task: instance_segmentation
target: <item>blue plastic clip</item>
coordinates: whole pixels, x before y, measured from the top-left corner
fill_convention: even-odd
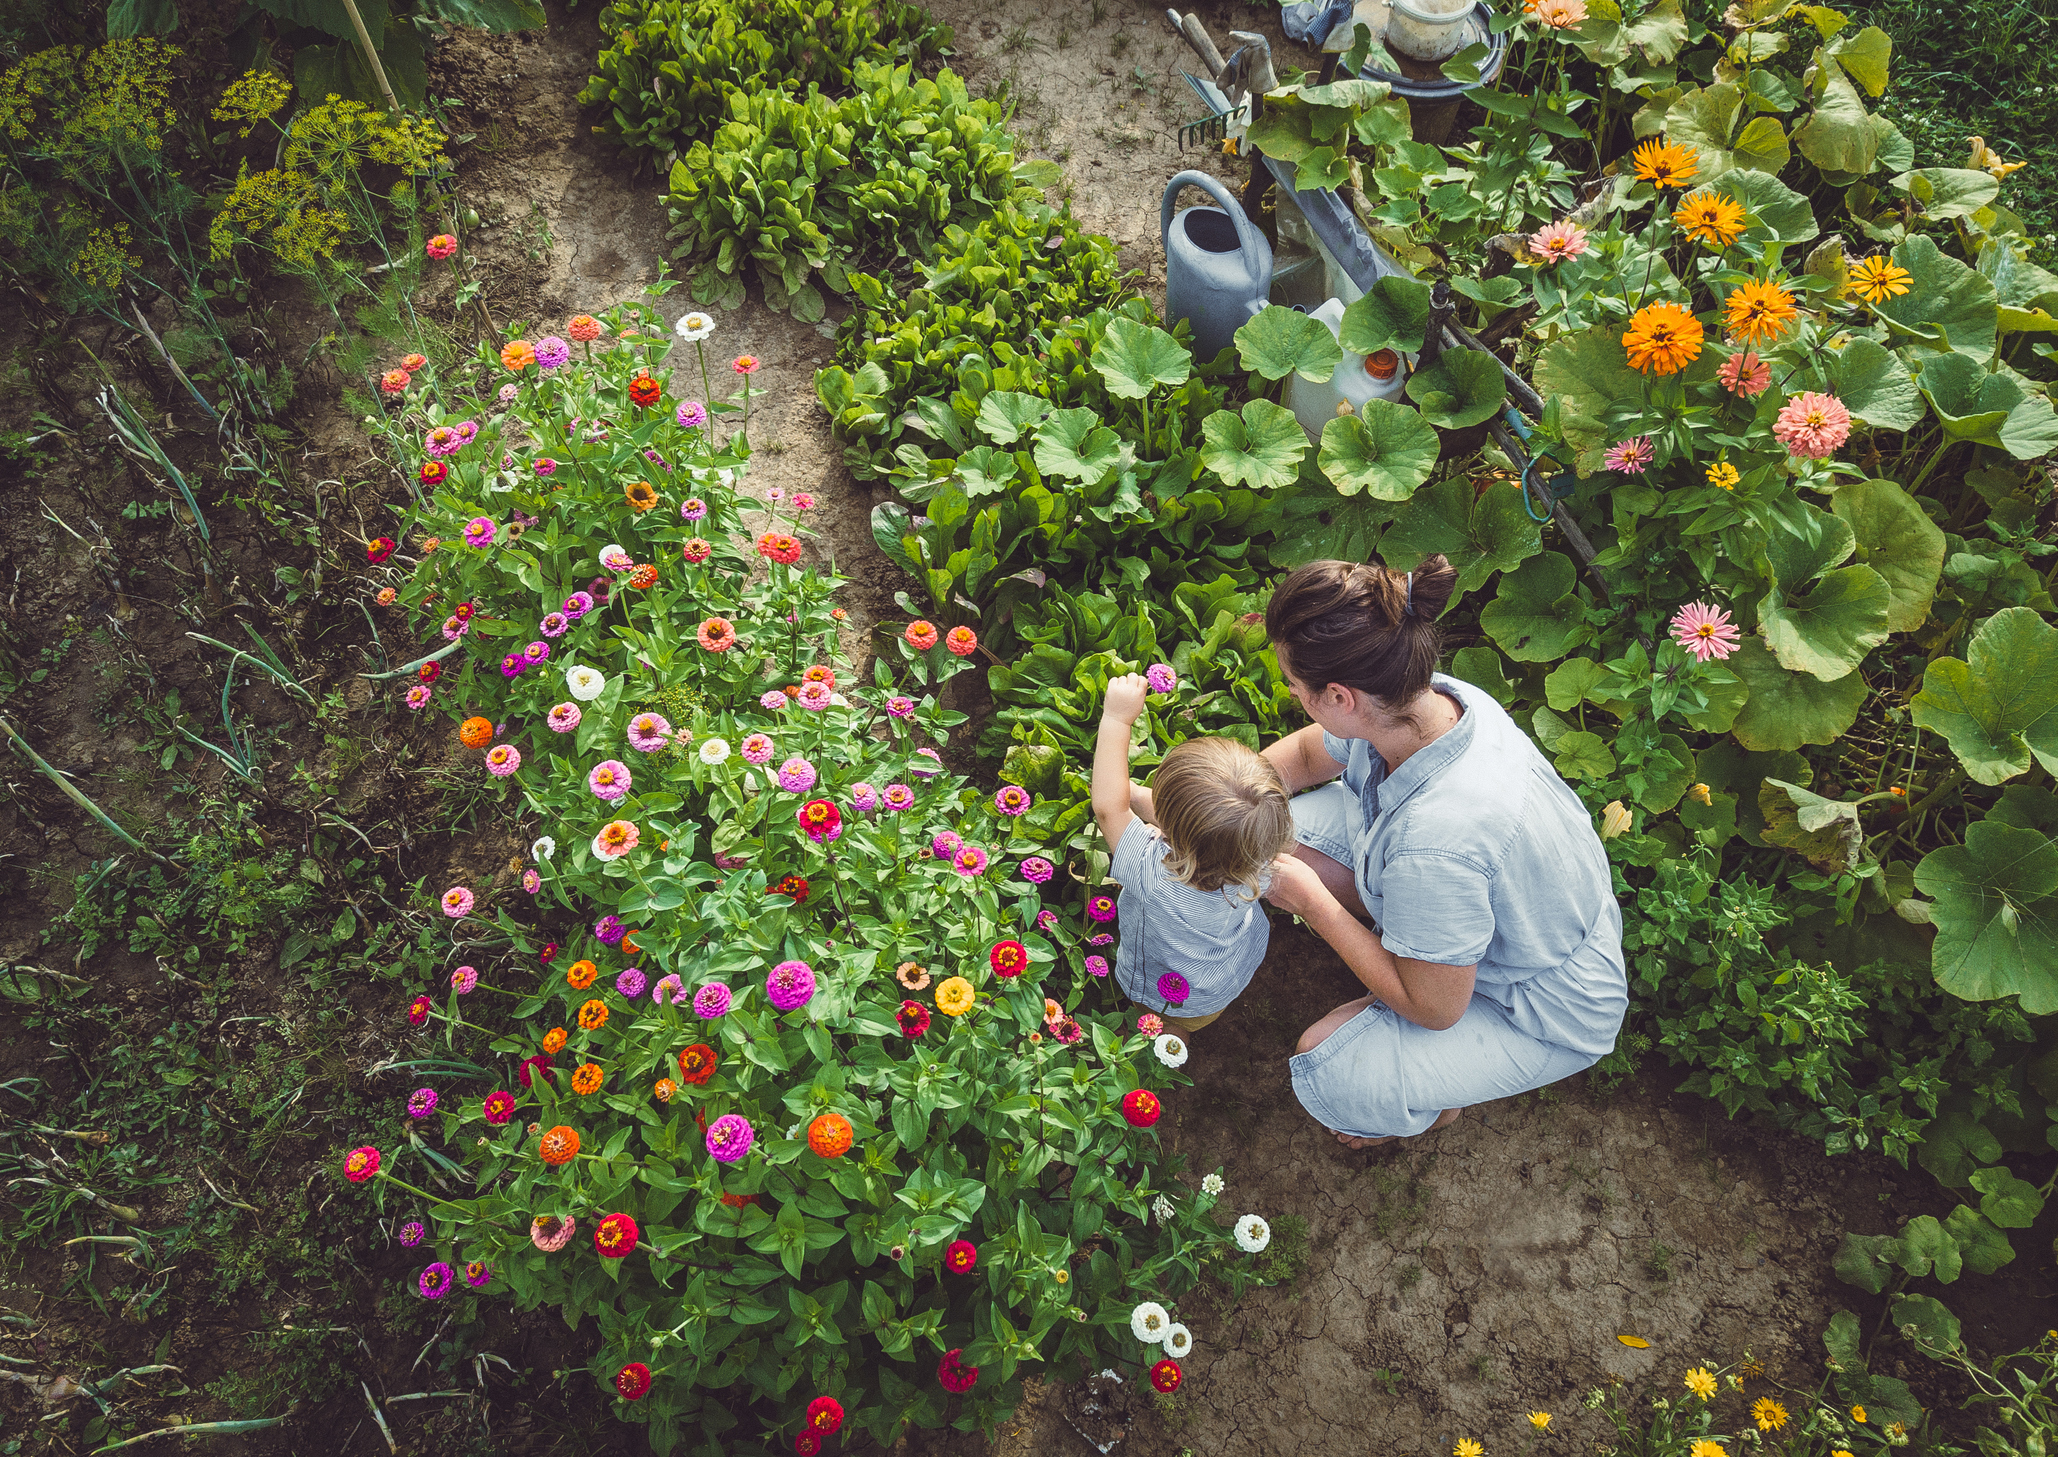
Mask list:
[[[1550,520],[1553,507],[1573,494],[1577,483],[1568,481],[1561,489],[1549,480],[1539,478],[1532,484],[1532,471],[1549,457],[1546,452],[1532,454],[1522,463],[1521,486],[1525,511],[1533,521],[1543,525]],[[1519,412],[1512,406],[1505,411],[1504,421],[1526,446],[1532,433]],[[1544,504],[1540,514],[1535,503],[1540,498]]]

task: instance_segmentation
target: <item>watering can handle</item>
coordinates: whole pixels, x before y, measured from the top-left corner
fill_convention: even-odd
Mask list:
[[[1254,261],[1259,255],[1263,236],[1250,221],[1235,198],[1219,179],[1203,171],[1187,170],[1174,175],[1168,182],[1161,201],[1161,244],[1169,255],[1169,232],[1174,216],[1174,205],[1181,188],[1191,185],[1200,188],[1222,207],[1236,229],[1242,257]],[[1248,261],[1251,285],[1257,288],[1264,284]]]

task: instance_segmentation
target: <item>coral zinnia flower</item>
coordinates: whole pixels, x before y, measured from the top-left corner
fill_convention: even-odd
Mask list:
[[[554,1253],[564,1248],[576,1230],[575,1218],[550,1215],[537,1215],[532,1220],[531,1235],[532,1245],[546,1253]],[[570,1133],[575,1147],[578,1136],[569,1129],[553,1129],[552,1133]]]
[[[1770,385],[1770,365],[1753,352],[1746,351],[1729,356],[1718,369],[1718,379],[1728,391],[1753,399]]]
[[[1745,228],[1746,212],[1741,202],[1704,188],[1685,197],[1674,212],[1674,222],[1687,237],[1719,249],[1727,247],[1740,237]]]
[[[538,1154],[545,1163],[555,1166],[570,1162],[578,1153],[580,1146],[579,1133],[567,1126],[556,1126],[544,1133],[539,1141]]]
[[[380,377],[380,388],[382,392],[392,394],[403,393],[411,381],[411,377],[405,370],[395,369],[387,372]]]
[[[712,551],[711,543],[703,538],[695,537],[689,539],[682,547],[682,558],[690,564],[700,564],[708,559]]]
[[[635,849],[640,841],[640,829],[634,824],[625,820],[617,820],[608,823],[594,837],[592,848],[595,856],[605,861],[620,859]]]
[[[1570,219],[1561,219],[1546,226],[1530,236],[1527,247],[1547,265],[1568,261],[1582,255],[1589,248],[1589,234]]]
[[[627,1364],[616,1373],[613,1383],[618,1394],[625,1400],[639,1400],[647,1394],[652,1384],[651,1373],[647,1365],[637,1362]]]
[[[503,366],[511,372],[517,373],[536,362],[536,353],[533,347],[523,340],[514,340],[505,345],[498,353]]]
[[[346,1156],[344,1167],[346,1178],[352,1182],[364,1182],[376,1174],[380,1164],[380,1154],[376,1148],[365,1146],[351,1150]]]
[[[713,1075],[718,1064],[718,1054],[708,1044],[694,1044],[681,1051],[676,1057],[682,1082],[696,1086],[705,1085]]]
[[[428,362],[425,356],[418,353],[411,353],[404,356],[399,367],[411,374],[421,371],[426,366]]]
[[[952,976],[939,985],[935,994],[937,1009],[946,1016],[957,1017],[970,1010],[975,1000],[975,991],[970,981],[960,976]]]
[[[1603,463],[1609,470],[1621,473],[1637,475],[1644,474],[1654,459],[1654,449],[1648,437],[1635,437],[1618,443],[1604,452]]]
[[[978,642],[977,637],[973,630],[966,626],[961,625],[950,630],[945,636],[945,645],[952,654],[959,657],[966,657],[976,650]]]
[[[1875,256],[1861,261],[1848,271],[1848,288],[1866,302],[1876,305],[1909,292],[1913,277],[1908,271],[1894,264],[1887,257]]]
[[[1703,327],[1687,309],[1669,302],[1659,302],[1647,306],[1634,313],[1622,340],[1631,366],[1643,372],[1669,376],[1682,370],[1700,354],[1704,337]]]
[[[638,481],[625,486],[624,493],[629,505],[638,512],[646,511],[655,507],[658,502],[657,490],[650,483]]]
[[[483,1114],[487,1123],[496,1126],[503,1125],[509,1121],[515,1108],[515,1101],[511,1093],[501,1090],[487,1095],[482,1106]]]
[[[728,620],[718,617],[711,617],[704,620],[698,629],[697,640],[702,648],[711,652],[724,652],[735,646],[736,636],[733,626]]]
[[[801,545],[795,537],[784,533],[768,532],[760,536],[757,544],[760,554],[768,560],[782,564],[792,564],[799,560],[801,553]]]
[[[1751,280],[1733,291],[1725,302],[1725,327],[1731,338],[1747,343],[1776,338],[1798,315],[1794,295],[1775,280]]]
[[[732,368],[737,375],[748,376],[757,372],[761,366],[761,362],[753,356],[743,355],[738,357],[733,361]]]
[[[1120,1104],[1122,1115],[1129,1124],[1138,1128],[1147,1128],[1155,1124],[1161,1116],[1162,1106],[1159,1099],[1148,1090],[1136,1089],[1126,1094]]]
[[[594,1233],[594,1246],[597,1253],[606,1258],[623,1258],[634,1251],[640,1241],[640,1230],[635,1220],[628,1214],[617,1212],[604,1217],[596,1227]]]
[[[609,1010],[606,1004],[595,998],[584,1003],[579,1010],[577,1017],[579,1026],[584,1030],[597,1030],[605,1025],[609,1017]]]
[[[1810,459],[1826,459],[1848,439],[1852,423],[1849,411],[1835,396],[1805,390],[1790,399],[1775,419],[1772,432],[1794,456]]]
[[[925,651],[934,646],[938,639],[938,633],[934,625],[926,620],[916,620],[905,629],[904,636],[906,641],[919,651]]]
[[[1682,607],[1670,621],[1672,638],[1699,661],[1726,659],[1740,644],[1740,630],[1732,624],[1728,612],[1697,602]],[[1689,1373],[1688,1384],[1694,1386],[1693,1373]]]
[[[1712,485],[1725,490],[1734,491],[1740,480],[1740,473],[1735,465],[1726,461],[1719,461],[1706,470],[1706,479]]]
[[[458,243],[454,236],[447,234],[439,234],[428,239],[425,246],[425,251],[428,257],[439,260],[452,256],[458,249]]]
[[[583,343],[590,342],[598,338],[601,332],[601,325],[591,315],[581,314],[573,317],[568,323],[566,332],[572,340]]]
[[[1698,158],[1693,148],[1652,138],[1637,148],[1633,155],[1633,167],[1636,176],[1661,188],[1681,187],[1698,174]]]
[[[1028,966],[1028,953],[1021,942],[1010,939],[1001,941],[991,948],[989,959],[991,967],[995,974],[1004,978],[1018,977]]]
[[[647,375],[637,375],[629,384],[628,392],[632,403],[642,408],[648,408],[658,403],[662,394],[662,387],[658,381]]]
[[[947,1247],[944,1256],[944,1266],[953,1273],[964,1274],[975,1268],[977,1263],[977,1250],[974,1243],[960,1239],[951,1242]]]

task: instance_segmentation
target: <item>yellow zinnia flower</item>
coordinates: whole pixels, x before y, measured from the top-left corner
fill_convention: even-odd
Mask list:
[[[1453,1449],[1453,1457],[1483,1457],[1483,1444],[1471,1438],[1461,1438],[1456,1443]]]
[[[1704,337],[1703,326],[1684,308],[1668,301],[1640,308],[1633,316],[1622,340],[1631,366],[1643,372],[1670,375],[1680,372],[1700,354]]]
[[[1831,1457],[1854,1457],[1854,1454],[1845,1449],[1837,1449],[1832,1452]]]
[[[1685,197],[1674,212],[1674,221],[1686,236],[1719,249],[1734,243],[1744,231],[1746,214],[1742,203],[1703,188]]]
[[[1867,302],[1875,305],[1909,292],[1912,274],[1883,257],[1876,256],[1865,259],[1851,268],[1848,277],[1850,290]]]
[[[1698,174],[1697,153],[1690,147],[1653,138],[1637,148],[1633,155],[1633,167],[1636,176],[1661,188],[1682,186]]]
[[[1706,478],[1710,484],[1726,490],[1734,491],[1740,480],[1739,471],[1734,465],[1725,461],[1719,461],[1706,471]]]
[[[1705,1369],[1696,1367],[1688,1370],[1684,1375],[1684,1385],[1696,1396],[1705,1401],[1712,1399],[1718,1388],[1718,1383],[1713,1373]]]
[[[1552,1414],[1544,1411],[1533,1411],[1528,1414],[1528,1419],[1533,1428],[1539,1431],[1547,1430],[1552,1419]]]
[[[1768,280],[1751,280],[1733,291],[1726,300],[1725,328],[1732,339],[1747,343],[1776,338],[1798,315],[1795,297],[1779,283]]]
[[[1789,1413],[1783,1405],[1771,1398],[1759,1398],[1751,1407],[1751,1414],[1761,1432],[1782,1430],[1789,1420]]]
[[[947,979],[938,986],[936,993],[936,1003],[938,1010],[947,1016],[956,1017],[968,1011],[974,1003],[975,993],[971,982],[961,976],[954,976]]]
[[[1862,1405],[1851,1407],[1850,1414],[1853,1420],[1861,1425],[1867,1422],[1867,1416],[1865,1410]]]

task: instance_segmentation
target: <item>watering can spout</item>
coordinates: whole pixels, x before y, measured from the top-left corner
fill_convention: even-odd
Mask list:
[[[1206,173],[1190,170],[1177,173],[1168,183],[1161,201],[1161,234],[1166,256],[1166,321],[1186,319],[1191,323],[1194,353],[1200,360],[1211,360],[1231,344],[1240,325],[1267,306],[1273,270],[1272,248],[1222,181]],[[1193,208],[1174,216],[1174,206],[1178,193],[1189,184],[1206,191],[1218,206]]]

